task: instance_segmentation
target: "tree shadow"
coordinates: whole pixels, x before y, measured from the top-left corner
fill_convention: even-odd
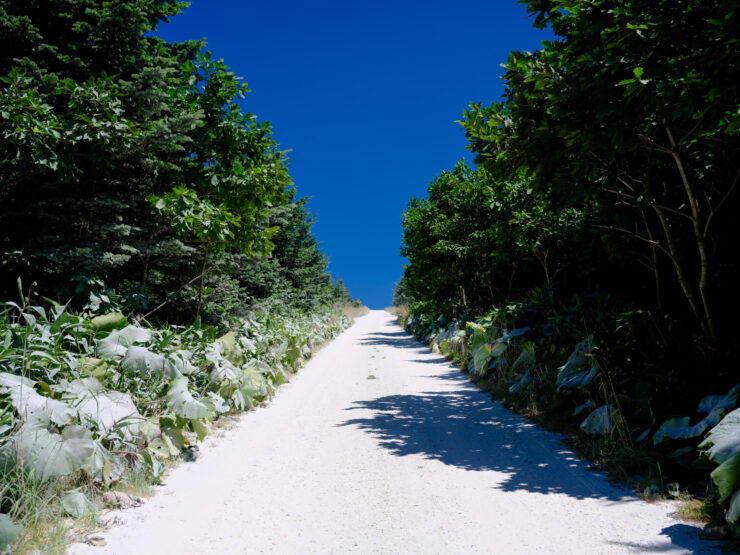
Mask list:
[[[359,339],[358,344],[368,346],[382,346],[393,347],[403,349],[414,349],[424,351],[429,351],[427,347],[412,336],[405,332],[400,331],[398,332],[377,332],[369,333]]]
[[[468,384],[468,388],[451,392],[425,392],[418,394],[390,395],[371,400],[358,401],[345,410],[351,411],[358,410],[371,411],[371,415],[347,420],[339,426],[355,426],[373,435],[381,446],[397,456],[418,455],[450,465],[474,471],[494,470],[507,475],[494,487],[507,491],[523,490],[544,494],[561,493],[577,498],[597,498],[615,501],[636,498],[628,492],[610,485],[606,480],[594,480],[590,475],[582,476],[586,465],[565,448],[557,437],[542,430],[490,400],[487,394]],[[458,371],[458,377],[465,379]]]
[[[638,544],[632,542],[610,541],[609,544],[622,547],[642,553],[664,553],[668,552],[675,553],[677,548],[682,548],[691,553],[717,553],[725,547],[720,542],[708,540],[703,540],[704,548],[697,541],[697,528],[688,524],[676,523],[661,530],[661,536],[666,536],[670,541],[658,543],[652,545],[643,543]]]

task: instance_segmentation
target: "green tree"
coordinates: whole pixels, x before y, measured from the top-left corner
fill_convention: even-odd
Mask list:
[[[586,212],[569,207],[561,208],[549,202],[532,188],[529,179],[505,180],[494,176],[485,169],[472,170],[460,161],[452,172],[444,172],[429,185],[427,199],[412,198],[403,217],[403,243],[401,254],[409,259],[403,278],[406,295],[423,300],[433,300],[440,303],[449,302],[460,308],[484,308],[508,302],[517,294],[545,281],[549,286],[553,280],[573,259],[571,245],[581,240],[586,224]]]
[[[6,295],[18,274],[41,282],[42,289],[62,284],[76,274],[101,277],[113,288],[139,292],[171,314],[199,313],[205,299],[207,274],[228,269],[226,253],[267,254],[275,230],[267,223],[271,207],[287,202],[290,179],[268,123],[261,123],[238,106],[248,89],[221,60],[214,60],[201,41],[171,44],[153,35],[157,24],[180,12],[185,3],[172,1],[134,0],[113,3],[100,0],[37,1],[24,3],[0,0],[0,136],[0,255]]]
[[[602,223],[649,248],[658,289],[666,262],[704,337],[714,342],[718,336],[716,312],[723,310],[716,300],[733,297],[738,268],[733,245],[737,229],[733,216],[737,203],[736,187],[740,169],[739,105],[740,14],[738,1],[703,2],[696,0],[664,1],[632,0],[532,0],[525,2],[537,25],[551,25],[558,40],[543,43],[543,49],[533,53],[512,52],[507,63],[505,100],[485,108],[475,103],[465,114],[464,126],[477,161],[494,172],[525,171],[534,176],[536,186],[554,198],[600,198],[602,203],[625,209]]]

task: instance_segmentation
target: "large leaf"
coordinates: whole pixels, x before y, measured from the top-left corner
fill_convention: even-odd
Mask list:
[[[23,530],[23,526],[14,524],[10,517],[8,515],[0,513],[0,551],[4,551],[19,538]]]
[[[536,358],[535,353],[536,345],[532,342],[528,342],[523,345],[521,353],[511,367],[512,371],[529,370],[533,368],[536,364]]]
[[[740,452],[721,464],[711,473],[711,477],[719,489],[720,497],[719,501],[722,502],[728,498],[732,493],[736,486],[740,481]]]
[[[66,513],[73,517],[78,518],[90,512],[95,512],[95,507],[83,493],[77,490],[72,490],[61,495],[60,502]]]
[[[50,420],[61,427],[68,424],[75,415],[75,411],[66,403],[38,394],[34,388],[36,382],[26,378],[6,373],[0,373],[0,392],[9,395],[11,403],[22,419]]]
[[[127,321],[125,316],[119,312],[113,312],[103,315],[97,316],[91,319],[90,323],[93,329],[97,331],[106,331],[123,326]]]
[[[474,348],[471,361],[473,372],[479,375],[484,374],[487,369],[490,362],[494,357],[493,352],[494,345],[490,343],[483,343]]]
[[[121,369],[129,373],[140,374],[147,374],[152,373],[156,375],[161,375],[168,379],[177,378],[182,376],[173,363],[162,355],[153,353],[144,347],[134,346],[130,346],[127,350],[121,364]]]
[[[266,382],[263,374],[256,367],[249,367],[243,371],[239,381],[239,388],[244,394],[253,398],[257,398],[261,399],[267,395],[267,391]]]
[[[120,479],[125,469],[124,465],[118,458],[113,456],[99,441],[94,441],[94,450],[91,456],[86,460],[81,469],[85,471],[93,480],[103,482],[106,487]]]
[[[52,477],[68,475],[81,469],[95,451],[95,444],[89,431],[80,426],[67,426],[61,435],[48,430],[44,421],[30,420],[0,448],[0,472],[7,472],[20,465],[26,470],[32,472],[37,480],[45,481]]]
[[[86,378],[73,381],[66,385],[64,391],[72,397],[72,404],[82,420],[88,420],[94,422],[104,437],[114,428],[120,432],[123,437],[130,439],[138,433],[138,425],[146,419],[138,412],[130,395],[126,393],[115,391],[105,391],[101,383],[94,378]]]
[[[112,376],[114,373],[109,363],[101,359],[89,357],[81,357],[76,361],[77,365],[74,369],[81,375],[88,375],[97,378],[103,378]]]
[[[731,499],[730,504],[725,516],[728,522],[737,523],[740,519],[740,489],[733,494]]]
[[[254,399],[260,400],[268,394],[266,379],[256,366],[250,366],[244,369],[231,394],[231,400],[236,408],[241,410],[252,409]]]
[[[178,372],[183,375],[189,375],[195,372],[197,369],[191,362],[192,355],[189,351],[183,350],[179,350],[169,354],[167,357]]]
[[[613,428],[613,422],[611,416],[611,410],[609,405],[603,405],[593,410],[581,423],[580,428],[584,433],[603,435],[609,434]]]
[[[243,360],[240,346],[237,342],[236,332],[231,331],[220,337],[215,341],[223,347],[222,355],[234,364],[240,364]]]
[[[98,355],[105,360],[111,360],[125,355],[127,350],[135,343],[145,343],[151,340],[152,336],[152,331],[147,329],[131,325],[119,330],[114,330],[105,338],[100,340],[96,340]]]
[[[598,372],[598,368],[591,354],[593,347],[593,336],[590,335],[582,341],[578,343],[564,365],[560,367],[556,381],[556,386],[558,390],[565,388],[582,388],[587,386],[594,378]]]
[[[184,377],[177,378],[172,381],[166,397],[168,406],[174,414],[183,418],[190,419],[205,419],[210,418],[210,412],[205,405],[193,397],[188,388],[188,379]]]
[[[214,392],[208,392],[208,397],[204,398],[204,402],[214,413],[218,414],[222,414],[228,412],[230,408],[227,402],[221,396]]]
[[[709,433],[705,439],[699,446],[702,447],[709,447],[708,454],[711,459],[719,463],[723,463],[740,452],[740,408],[734,410],[725,416]]]
[[[709,413],[717,409],[721,409],[734,408],[737,403],[738,395],[740,395],[740,383],[724,395],[710,395],[703,398],[699,403],[697,410],[700,413]]]
[[[721,418],[724,410],[723,408],[713,410],[703,419],[694,425],[689,425],[690,417],[677,417],[666,420],[653,436],[653,443],[657,444],[667,439],[684,439],[698,437],[705,433],[707,429],[717,425]]]
[[[235,380],[239,378],[240,370],[228,360],[222,357],[221,359],[213,363],[212,375],[215,380],[219,383],[225,380]]]
[[[508,391],[513,394],[520,394],[526,392],[528,386],[532,381],[531,377],[526,370],[521,377],[514,383],[509,386]]]

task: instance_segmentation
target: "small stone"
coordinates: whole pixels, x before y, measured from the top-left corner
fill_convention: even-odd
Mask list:
[[[144,504],[144,500],[141,498],[132,496],[126,493],[117,491],[108,491],[103,494],[102,498],[104,503],[107,505],[122,509],[126,509],[139,506]]]
[[[84,539],[84,543],[93,546],[105,546],[107,543],[105,539],[101,536],[86,536]]]

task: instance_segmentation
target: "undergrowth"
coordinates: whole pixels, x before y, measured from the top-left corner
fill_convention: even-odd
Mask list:
[[[232,415],[264,402],[325,343],[345,329],[364,307],[331,306],[311,313],[276,304],[270,311],[234,321],[225,335],[206,325],[151,327],[146,321],[132,322],[116,311],[105,314],[73,313],[60,304],[30,305],[26,299],[21,304],[9,302],[0,312],[0,526],[0,552],[12,545],[19,553],[40,549],[45,553],[63,553],[71,534],[79,537],[97,526],[97,508],[105,491],[112,490],[145,497],[173,463],[191,458],[194,446]]]
[[[555,308],[546,295],[534,296],[528,302],[516,303],[482,313],[465,313],[453,319],[428,301],[414,304],[410,310],[395,310],[401,324],[412,334],[463,368],[473,381],[511,409],[524,414],[543,427],[566,434],[571,449],[613,478],[627,483],[648,498],[672,498],[688,503],[686,512],[710,522],[737,530],[735,524],[740,513],[739,472],[740,449],[736,438],[740,436],[739,386],[703,397],[696,412],[706,417],[672,417],[671,406],[657,392],[663,391],[670,372],[656,372],[635,337],[645,337],[650,328],[649,316],[638,311],[618,312],[611,308],[608,298],[576,298],[570,306]]]

